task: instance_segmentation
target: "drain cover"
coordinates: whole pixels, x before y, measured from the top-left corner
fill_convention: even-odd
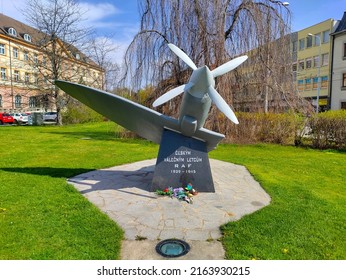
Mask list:
[[[181,240],[173,239],[168,239],[160,242],[156,245],[156,252],[163,256],[171,258],[183,256],[189,252],[190,248],[189,244]]]

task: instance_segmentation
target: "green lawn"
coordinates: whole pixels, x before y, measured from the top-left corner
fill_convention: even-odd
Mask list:
[[[107,123],[60,127],[0,127],[0,185],[0,259],[119,259],[120,248],[123,232],[116,224],[79,194],[72,186],[66,183],[66,178],[88,171],[153,157],[157,154],[157,146],[146,141],[134,140],[123,140],[114,138],[116,127],[114,123]]]
[[[0,127],[0,198],[0,259],[118,259],[123,232],[117,225],[84,198],[71,186],[66,183],[66,178],[91,170],[156,157],[159,146],[143,140],[118,139],[114,136],[118,126],[110,122],[59,127]],[[272,145],[252,145],[248,146],[220,145],[215,151],[211,152],[210,157],[245,165],[273,199],[269,206],[234,223],[230,223],[222,227],[224,234],[223,241],[228,259],[346,259],[345,231],[346,213],[345,207],[346,195],[346,154],[333,151],[324,151]]]
[[[223,242],[229,259],[346,259],[346,154],[333,151],[322,151],[273,145],[236,146],[231,145],[222,145],[211,153],[211,157],[247,166],[246,167],[272,198],[271,204],[267,207],[234,223],[230,223],[222,227],[224,235]]]

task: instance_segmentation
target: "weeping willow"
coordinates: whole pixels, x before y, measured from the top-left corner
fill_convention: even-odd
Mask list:
[[[140,30],[136,35],[127,50],[125,57],[126,70],[124,80],[125,84],[131,84],[132,88],[138,89],[146,85],[151,85],[157,88],[148,100],[149,104],[159,96],[176,86],[186,83],[191,73],[191,69],[167,48],[167,43],[173,43],[185,52],[195,63],[198,67],[206,65],[212,70],[218,66],[240,55],[246,54],[250,57],[244,65],[226,75],[217,78],[216,85],[218,91],[228,104],[233,104],[236,110],[257,111],[279,111],[284,109],[296,107],[298,103],[293,85],[293,80],[291,68],[292,62],[290,47],[290,27],[291,15],[289,10],[281,1],[265,0],[147,0],[138,2],[141,16]],[[181,96],[168,102],[158,109],[162,112],[177,116]],[[220,113],[213,106],[209,119],[209,128],[213,126]]]

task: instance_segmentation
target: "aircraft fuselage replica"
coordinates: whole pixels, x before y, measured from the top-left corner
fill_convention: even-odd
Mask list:
[[[154,107],[159,106],[184,92],[178,119],[167,116],[141,105],[119,96],[96,89],[66,81],[56,80],[56,85],[70,95],[109,119],[151,141],[160,144],[160,149],[155,169],[152,190],[165,188],[169,186],[180,187],[192,182],[199,191],[214,192],[207,152],[213,150],[225,135],[203,128],[212,102],[234,123],[238,124],[238,120],[231,109],[215,89],[215,78],[234,69],[246,60],[248,56],[242,56],[232,60],[212,70],[205,66],[198,68],[185,53],[173,44],[168,44],[169,48],[191,68],[193,72],[187,84],[180,86],[169,91],[160,97],[153,103]]]

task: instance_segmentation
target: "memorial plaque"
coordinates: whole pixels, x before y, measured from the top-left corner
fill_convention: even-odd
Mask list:
[[[192,138],[170,130],[164,130],[163,133],[157,160],[152,185],[152,191],[162,190],[168,187],[178,188],[179,187],[185,187],[190,182],[195,190],[199,192],[215,192],[209,161],[207,150],[205,142]]]

